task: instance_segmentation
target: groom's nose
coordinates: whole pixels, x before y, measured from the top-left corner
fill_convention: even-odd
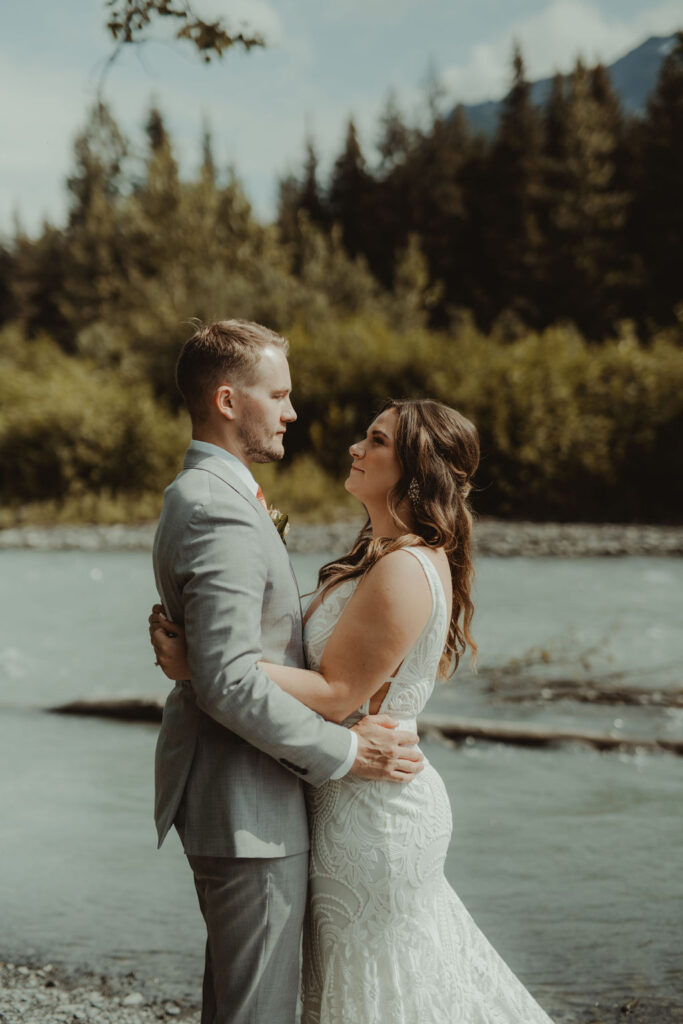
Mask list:
[[[291,402],[292,401],[288,401],[282,416],[283,419],[288,422],[294,422],[297,418],[297,414]]]

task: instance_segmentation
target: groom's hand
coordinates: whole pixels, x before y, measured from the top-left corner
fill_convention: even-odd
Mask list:
[[[365,779],[401,782],[409,782],[424,766],[424,757],[417,747],[419,740],[417,733],[400,730],[394,720],[385,715],[367,716],[354,725],[353,730],[358,734],[358,752],[350,773]]]

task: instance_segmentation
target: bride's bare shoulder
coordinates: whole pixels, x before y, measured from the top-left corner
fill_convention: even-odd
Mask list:
[[[391,600],[393,604],[414,603],[426,603],[430,601],[430,592],[423,568],[418,560],[408,550],[398,549],[381,557],[364,576],[358,589],[364,591],[364,596],[371,592],[376,597],[382,595]]]

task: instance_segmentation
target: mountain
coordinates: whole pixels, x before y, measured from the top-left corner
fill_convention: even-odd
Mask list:
[[[614,88],[620,98],[624,111],[629,114],[644,114],[647,98],[656,83],[663,60],[675,45],[675,36],[651,38],[607,67]],[[501,106],[501,100],[462,105],[473,130],[489,136],[495,134]],[[547,78],[531,83],[531,94],[533,101],[539,105],[544,104],[550,92],[552,79]]]

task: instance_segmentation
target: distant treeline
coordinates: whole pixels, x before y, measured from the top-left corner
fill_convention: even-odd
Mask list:
[[[161,490],[178,469],[189,429],[173,385],[174,358],[191,329],[190,320],[236,316],[261,321],[289,335],[298,422],[288,433],[287,466],[266,470],[269,498],[293,514],[334,507],[348,460],[347,448],[387,396],[433,396],[472,416],[481,431],[483,456],[474,503],[480,512],[531,518],[679,521],[683,518],[683,338],[680,319],[683,155],[683,40],[666,61],[646,119],[625,123],[602,70],[578,67],[568,81],[558,81],[546,112],[531,107],[520,61],[496,140],[470,138],[461,117],[433,116],[428,130],[407,129],[396,111],[385,118],[381,167],[366,169],[353,132],[325,190],[318,185],[312,149],[304,179],[282,182],[279,221],[265,226],[254,217],[238,179],[216,167],[209,132],[204,132],[195,178],[181,181],[167,127],[159,110],[149,112],[142,147],[125,139],[107,107],[97,104],[76,143],[66,224],[47,224],[32,237],[19,227],[0,249],[0,524],[32,507],[36,516],[114,518],[156,514]]]
[[[504,101],[496,136],[490,139],[471,133],[462,107],[444,116],[435,97],[420,129],[406,122],[394,98],[389,99],[377,130],[378,165],[370,167],[364,157],[353,120],[349,121],[345,142],[324,185],[319,180],[314,142],[309,140],[302,172],[281,182],[279,222],[284,238],[296,245],[300,213],[326,229],[339,224],[345,249],[353,256],[363,255],[376,278],[387,288],[396,278],[397,259],[413,237],[426,257],[431,290],[430,319],[434,326],[446,326],[459,309],[468,309],[485,331],[497,320],[514,336],[527,327],[541,328],[559,321],[573,322],[589,339],[600,339],[623,318],[633,319],[646,334],[656,325],[673,323],[683,304],[683,33],[678,33],[676,46],[666,58],[643,119],[624,115],[605,66],[589,68],[579,61],[569,76],[556,75],[545,107],[534,105],[519,49],[513,59],[513,85]]]

